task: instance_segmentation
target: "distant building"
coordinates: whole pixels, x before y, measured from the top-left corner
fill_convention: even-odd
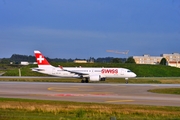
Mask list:
[[[33,62],[21,61],[20,64],[23,65],[36,64],[37,64],[37,62]]]
[[[75,61],[74,59],[74,63],[87,63],[87,60],[80,60],[76,59]]]
[[[133,56],[134,61],[135,59],[136,64],[159,64],[162,58],[165,58],[167,61],[167,65],[169,66],[176,67],[180,68],[180,54],[178,53],[174,53],[170,54],[163,54],[160,56],[152,56],[148,55],[138,56]]]
[[[37,64],[37,62],[29,62],[29,64]]]
[[[90,58],[88,62],[90,63],[94,63],[94,58]]]
[[[37,62],[33,62],[32,64],[37,64]]]
[[[29,62],[23,61],[22,60],[20,64],[23,65],[29,65]]]
[[[152,56],[145,54],[147,55],[139,56],[133,56],[134,61],[135,59],[136,64],[155,64],[153,65],[158,64],[159,64],[161,60],[163,57],[156,56]]]
[[[167,60],[169,66],[177,67],[180,68],[180,54],[178,53],[173,53],[171,54],[162,54],[161,56]]]

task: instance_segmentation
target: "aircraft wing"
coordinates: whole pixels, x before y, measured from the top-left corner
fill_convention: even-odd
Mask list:
[[[80,76],[83,76],[88,75],[90,74],[84,73],[73,71],[68,70],[64,69],[61,65],[60,68],[61,69],[64,71],[65,71],[76,74]]]

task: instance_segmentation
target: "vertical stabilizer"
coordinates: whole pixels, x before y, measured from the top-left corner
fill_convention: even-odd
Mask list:
[[[52,67],[47,60],[41,53],[40,51],[35,50],[34,52],[38,66],[39,67]]]

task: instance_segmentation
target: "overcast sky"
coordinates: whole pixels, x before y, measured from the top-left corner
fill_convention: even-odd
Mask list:
[[[163,53],[173,53],[175,52],[180,53],[180,0],[0,0],[0,58],[9,58],[13,54],[30,55],[34,55],[33,50],[39,50],[46,56],[52,58],[77,58],[86,59],[90,57],[127,57],[122,54],[107,53],[106,50],[115,50],[122,51],[129,50],[129,54],[127,56],[136,56],[138,55],[149,54],[153,56],[158,56]]]

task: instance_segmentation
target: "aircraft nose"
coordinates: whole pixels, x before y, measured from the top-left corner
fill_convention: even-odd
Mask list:
[[[132,77],[136,77],[137,76],[134,72],[132,75]]]

